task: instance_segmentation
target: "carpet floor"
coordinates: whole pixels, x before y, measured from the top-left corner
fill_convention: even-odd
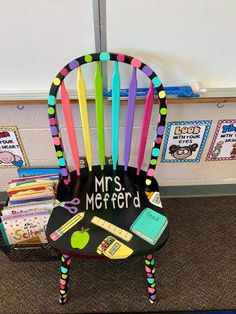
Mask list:
[[[35,262],[19,263],[11,261],[0,251],[0,281],[1,285],[0,300],[0,313],[54,313],[129,312],[140,312],[226,310],[236,310],[236,197],[222,197],[208,198],[203,198],[163,199],[163,204],[166,210],[170,227],[170,237],[166,244],[156,255],[156,276],[158,297],[159,301],[154,305],[149,304],[146,292],[146,283],[143,258],[116,261],[106,260],[102,261],[81,259],[72,259],[70,287],[68,303],[64,306],[58,305],[59,262]]]

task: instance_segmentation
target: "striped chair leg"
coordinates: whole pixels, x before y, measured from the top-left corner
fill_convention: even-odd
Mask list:
[[[145,268],[147,279],[148,289],[147,287],[149,298],[150,303],[155,303],[157,297],[156,292],[156,288],[155,277],[154,272],[155,274],[155,262],[154,255],[152,254],[147,254],[149,255],[145,255]]]
[[[69,273],[71,261],[71,257],[63,254],[61,257],[61,265],[60,272],[61,270],[60,281],[60,285],[59,300],[60,304],[65,304],[67,300],[67,296],[69,277]]]

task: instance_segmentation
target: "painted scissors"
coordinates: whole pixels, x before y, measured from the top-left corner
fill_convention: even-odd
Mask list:
[[[72,205],[78,205],[80,204],[80,200],[77,198],[72,199],[74,200],[69,201],[61,202],[57,200],[56,200],[55,204],[58,206],[64,207],[68,212],[72,214],[76,214],[78,212],[78,208],[75,206]]]

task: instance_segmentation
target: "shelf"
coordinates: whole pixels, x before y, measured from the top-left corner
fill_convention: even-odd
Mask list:
[[[200,93],[200,97],[195,97],[187,98],[168,96],[167,98],[168,104],[175,104],[198,103],[219,103],[236,102],[236,88],[211,88],[204,93]],[[26,91],[24,92],[14,92],[0,93],[0,105],[46,105],[47,101],[48,91]],[[77,103],[77,95],[75,90],[70,90],[69,92],[71,99],[71,103]],[[92,91],[88,91],[87,94],[89,104],[94,104],[94,95]],[[136,99],[136,105],[143,105],[145,97],[140,97]],[[121,104],[123,105],[127,104],[127,97],[121,99]],[[109,97],[105,99],[107,99],[107,103],[111,105],[111,98]],[[57,101],[60,103],[60,100]]]

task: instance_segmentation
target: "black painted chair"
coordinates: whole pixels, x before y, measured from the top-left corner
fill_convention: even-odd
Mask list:
[[[55,207],[49,220],[46,232],[49,244],[60,252],[61,258],[60,296],[59,300],[62,305],[66,302],[69,276],[69,269],[72,256],[78,257],[82,256],[100,258],[99,263],[107,256],[111,258],[130,258],[141,255],[145,256],[145,266],[148,288],[149,301],[153,304],[156,300],[156,287],[154,274],[155,270],[153,253],[159,249],[166,241],[168,237],[168,225],[154,246],[130,231],[130,226],[145,208],[149,208],[165,216],[164,211],[159,202],[159,187],[154,175],[164,131],[167,110],[165,92],[159,78],[151,68],[139,60],[135,58],[121,54],[103,52],[86,55],[78,58],[69,63],[58,73],[51,86],[48,101],[48,110],[51,132],[59,165],[61,169],[61,180],[58,185],[57,198],[61,203]],[[129,166],[130,153],[137,85],[136,69],[141,70],[150,80],[150,87],[145,102],[142,126],[140,133],[139,147],[137,147],[137,167]],[[69,97],[63,80],[73,69],[78,69],[77,88],[86,157],[88,166],[84,168],[79,167],[79,154]],[[112,103],[111,107],[112,133],[111,145],[112,149],[112,164],[105,164],[105,141],[108,137],[104,128],[103,96],[101,62],[107,62],[113,60],[114,67],[112,79]],[[100,165],[93,165],[92,159],[94,155],[90,133],[89,122],[92,117],[88,117],[85,82],[80,68],[91,62],[95,62],[95,103],[97,134]],[[132,66],[132,74],[129,87],[128,102],[127,106],[123,156],[119,155],[119,143],[121,139],[119,134],[120,116],[120,82],[119,65],[120,61]],[[64,113],[73,160],[76,170],[69,173],[66,160],[66,153],[64,152],[56,115],[56,99],[59,88],[61,92],[61,101]],[[159,114],[156,118],[157,124],[153,145],[150,149],[151,153],[149,166],[145,172],[142,168],[155,92],[159,99]],[[123,164],[118,163],[123,159]],[[114,238],[119,241],[114,242]]]

